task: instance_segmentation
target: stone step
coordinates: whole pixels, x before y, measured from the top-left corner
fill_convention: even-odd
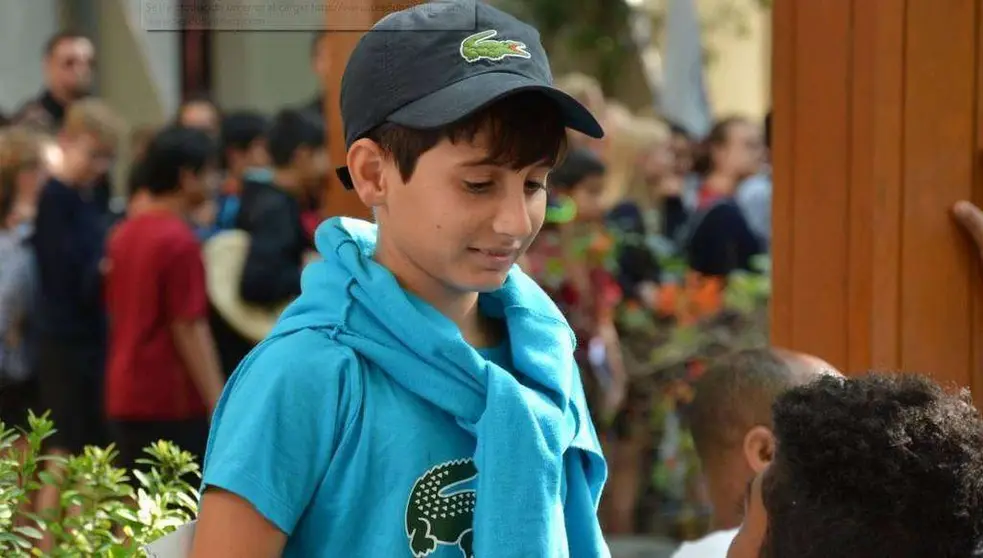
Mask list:
[[[645,537],[628,537],[615,537],[609,538],[608,543],[613,558],[670,558],[677,546],[675,542],[665,539]]]

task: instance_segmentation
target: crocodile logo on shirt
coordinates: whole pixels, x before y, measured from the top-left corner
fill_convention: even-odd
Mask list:
[[[512,40],[496,40],[491,38],[497,35],[497,30],[491,29],[472,34],[463,40],[460,47],[461,56],[468,62],[473,63],[483,59],[494,61],[500,61],[508,57],[531,58],[530,53],[526,50],[527,46],[524,42]]]
[[[472,459],[460,459],[436,465],[416,480],[407,503],[405,527],[411,550],[415,558],[423,558],[435,552],[439,545],[458,546],[464,558],[473,558],[473,532],[472,528],[476,494],[474,489],[460,486],[477,478],[477,470]]]

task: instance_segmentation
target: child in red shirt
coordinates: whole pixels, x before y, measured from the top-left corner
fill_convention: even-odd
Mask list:
[[[215,348],[207,320],[208,309],[204,268],[198,239],[185,216],[202,199],[208,177],[213,174],[214,150],[210,138],[202,131],[176,127],[165,129],[155,137],[142,164],[148,202],[116,228],[109,242],[106,284],[106,303],[111,325],[106,390],[106,411],[122,467],[133,468],[145,447],[160,439],[170,440],[201,458],[207,441],[208,417],[224,385]]]

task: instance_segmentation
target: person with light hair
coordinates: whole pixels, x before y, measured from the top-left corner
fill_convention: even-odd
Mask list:
[[[574,72],[557,78],[555,84],[557,88],[574,98],[589,110],[597,119],[602,121],[606,119],[609,106],[600,84],[595,78],[579,72]],[[576,131],[570,130],[568,134],[568,141],[571,147],[581,147],[588,148],[596,152],[601,152],[603,142]]]
[[[0,132],[0,420],[6,428],[27,427],[28,410],[37,407],[37,380],[35,373],[36,344],[35,339],[36,313],[33,306],[37,284],[34,259],[29,243],[40,187],[49,169],[50,160],[46,155],[46,146],[52,141],[44,135],[24,127],[13,127]],[[24,450],[25,439],[18,439],[13,447]]]
[[[38,374],[41,386],[41,408],[50,410],[52,419],[58,427],[57,432],[47,441],[50,451],[57,454],[81,452],[86,445],[102,445],[105,441],[102,413],[102,391],[104,368],[106,323],[101,304],[102,258],[107,221],[92,190],[113,166],[120,137],[124,132],[123,122],[111,108],[97,99],[89,98],[71,104],[57,139],[62,159],[41,191],[33,240],[40,282]],[[41,508],[57,507],[57,490],[47,486],[38,498]]]
[[[673,243],[669,240],[685,219],[685,212],[680,201],[681,178],[675,174],[670,131],[666,123],[654,118],[631,118],[629,114],[613,119],[612,138],[608,150],[610,193],[616,199],[608,218],[609,225],[618,235],[620,242],[618,259],[620,284],[627,298],[648,306],[655,304],[655,287],[660,281],[661,271],[657,256],[670,256],[676,251]]]

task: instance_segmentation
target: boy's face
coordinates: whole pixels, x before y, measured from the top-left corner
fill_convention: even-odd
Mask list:
[[[269,167],[271,162],[265,141],[261,139],[257,139],[252,142],[244,149],[236,148],[230,148],[226,150],[228,169],[228,173],[233,176],[239,178],[248,168],[256,168]]]
[[[593,222],[601,219],[605,216],[604,203],[605,184],[603,175],[593,175],[585,178],[572,189],[571,195],[575,202],[577,207],[577,219],[586,222]]]
[[[180,116],[180,124],[185,127],[199,129],[208,133],[214,137],[218,135],[220,126],[219,116],[214,106],[208,103],[196,101],[186,104],[182,109]]]
[[[715,150],[715,163],[722,171],[742,177],[752,175],[758,171],[764,160],[765,153],[762,135],[757,127],[745,122],[737,122],[730,126],[727,132],[727,140],[723,146]]]
[[[62,155],[61,165],[68,168],[69,173],[80,186],[89,186],[110,171],[115,161],[116,153],[114,147],[101,142],[95,135],[85,132],[64,135],[60,144]]]
[[[400,259],[437,281],[445,288],[462,292],[487,292],[500,288],[512,266],[531,244],[544,222],[547,198],[544,186],[550,169],[544,163],[518,170],[487,163],[488,132],[480,132],[472,143],[463,142],[453,143],[445,139],[421,155],[410,179],[404,182],[394,161],[386,157],[379,179],[379,200],[375,204],[381,231],[379,251],[387,250],[391,256]]]
[[[305,189],[319,188],[323,183],[329,169],[327,153],[323,146],[316,147],[299,147],[295,156],[296,165],[302,176],[304,183]]]
[[[218,176],[216,169],[211,165],[207,165],[206,167],[197,172],[187,169],[182,169],[180,174],[181,186],[181,190],[187,207],[193,208],[198,206],[211,196],[208,196],[217,182]]]
[[[681,176],[685,176],[692,170],[693,164],[693,146],[691,141],[684,135],[676,133],[672,135],[671,144],[671,149],[673,153],[675,172]]]
[[[671,147],[668,142],[657,142],[644,151],[642,155],[640,164],[643,177],[647,180],[656,181],[669,175],[675,171],[675,156]]]

